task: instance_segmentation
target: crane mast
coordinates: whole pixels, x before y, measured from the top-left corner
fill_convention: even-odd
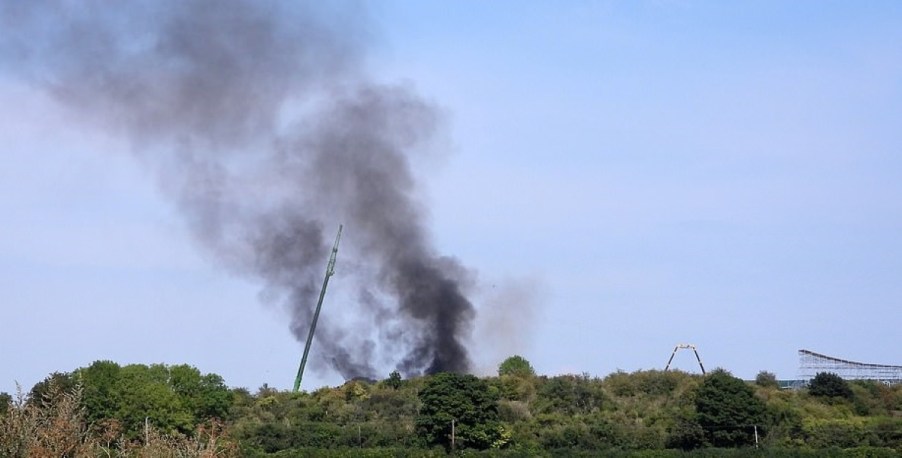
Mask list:
[[[338,231],[327,266],[322,287],[309,330],[303,354],[294,384],[293,391],[298,392],[300,387],[309,352],[320,312],[330,277],[334,274],[334,269],[343,225],[339,225]]]

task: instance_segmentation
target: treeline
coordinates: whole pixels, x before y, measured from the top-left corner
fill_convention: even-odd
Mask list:
[[[243,388],[229,389],[216,374],[203,374],[191,366],[129,365],[100,361],[70,373],[53,373],[26,393],[0,395],[0,456],[128,457],[201,456],[283,457],[308,456],[480,456],[902,456],[902,385],[888,386],[878,382],[848,382],[832,374],[819,374],[805,390],[780,390],[773,375],[763,371],[753,383],[743,381],[720,369],[704,376],[675,371],[617,372],[601,378],[585,375],[537,376],[525,359],[513,356],[500,365],[498,376],[484,378],[444,373],[404,381],[397,372],[380,381],[353,380],[337,387],[326,387],[310,392],[293,393],[264,386],[253,393]]]

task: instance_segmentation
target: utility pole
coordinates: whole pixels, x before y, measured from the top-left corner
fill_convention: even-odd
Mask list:
[[[758,434],[757,425],[754,425],[755,446],[756,450],[759,446],[759,438]]]
[[[455,450],[455,419],[451,419],[451,447],[453,453]]]
[[[338,231],[331,253],[329,261],[326,270],[322,288],[319,297],[311,323],[306,342],[302,358],[294,384],[293,391],[298,393],[312,341],[329,279],[334,273],[334,268],[336,260],[339,242],[341,237],[342,225],[340,225]]]

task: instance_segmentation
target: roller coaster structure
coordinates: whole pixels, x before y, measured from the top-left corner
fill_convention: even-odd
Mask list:
[[[864,363],[837,358],[802,349],[798,351],[800,360],[799,373],[800,380],[811,380],[817,373],[824,372],[834,373],[847,380],[876,380],[891,384],[902,383],[902,366]]]
[[[674,349],[665,367],[664,371],[668,371],[673,360],[677,352],[682,349],[691,349],[695,355],[702,373],[704,375],[706,372],[703,365],[700,357],[697,350],[696,346],[692,344],[677,344]]]

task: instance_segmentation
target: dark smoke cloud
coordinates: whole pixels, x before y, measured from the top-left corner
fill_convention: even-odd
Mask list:
[[[469,332],[475,311],[463,293],[470,275],[456,260],[439,255],[431,244],[410,161],[415,153],[426,150],[441,122],[437,109],[405,87],[381,85],[367,79],[361,66],[368,30],[357,8],[318,7],[290,2],[222,0],[124,2],[6,1],[0,8],[0,67],[48,92],[80,121],[129,138],[138,159],[157,172],[163,190],[183,212],[191,230],[207,254],[233,271],[263,280],[263,296],[284,303],[291,316],[290,329],[301,343],[305,339],[331,239],[339,221],[347,225],[339,263],[349,269],[342,289],[354,282],[361,320],[322,320],[313,353],[347,378],[380,376],[380,361],[389,360],[406,375],[447,371],[469,371],[470,361],[462,342]]]

